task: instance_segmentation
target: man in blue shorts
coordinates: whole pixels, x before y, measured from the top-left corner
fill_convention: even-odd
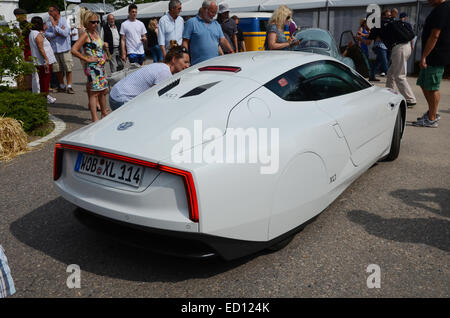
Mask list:
[[[422,36],[422,55],[420,63],[420,71],[417,83],[421,87],[428,104],[428,111],[421,117],[417,121],[412,123],[414,126],[423,127],[430,127],[434,128],[438,127],[438,123],[440,116],[437,112],[440,99],[440,84],[444,71],[445,66],[450,64],[450,3],[443,0],[428,0],[429,4],[434,8],[425,20]]]
[[[183,46],[191,52],[191,65],[197,64],[206,60],[210,59],[219,55],[219,44],[226,48],[230,53],[234,53],[234,51],[230,44],[226,39],[219,23],[215,20],[213,20],[216,15],[218,10],[218,6],[216,0],[204,0],[198,15],[188,20],[185,25],[183,35]]]

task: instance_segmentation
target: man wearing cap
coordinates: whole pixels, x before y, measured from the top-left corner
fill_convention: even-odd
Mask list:
[[[226,39],[219,23],[215,20],[213,20],[216,15],[218,10],[218,6],[216,0],[204,0],[197,16],[188,20],[185,25],[183,35],[183,46],[191,52],[191,65],[194,65],[219,55],[219,44],[225,47],[229,52],[234,53],[234,50]]]
[[[237,41],[237,32],[238,34],[237,26],[234,20],[229,18],[229,11],[230,13],[229,7],[227,3],[223,3],[219,5],[218,17],[217,19],[220,24],[225,37],[232,47],[234,51],[237,51],[238,44]],[[231,53],[226,47],[222,46],[222,49],[226,55],[227,54]]]
[[[170,41],[173,40],[177,41],[178,45],[182,45],[182,38],[184,27],[184,19],[179,15],[182,9],[182,5],[180,0],[170,0],[168,5],[169,9],[168,13],[160,18],[158,25],[158,43],[163,53],[164,59],[170,46]]]

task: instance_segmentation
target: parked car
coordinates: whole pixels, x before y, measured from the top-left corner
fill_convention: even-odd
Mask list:
[[[352,59],[348,57],[342,55],[337,47],[336,43],[333,38],[329,31],[317,28],[310,28],[308,29],[300,30],[293,34],[294,38],[298,40],[302,40],[300,44],[292,48],[295,51],[308,52],[320,54],[330,56],[337,59],[343,63],[347,65],[353,69],[355,69],[355,65]]]
[[[390,89],[373,86],[352,69],[330,56],[288,51],[263,51],[221,56],[186,69],[165,82],[153,87],[98,122],[86,126],[60,139],[55,146],[54,177],[56,187],[64,198],[80,208],[78,212],[84,219],[102,220],[100,229],[113,221],[121,224],[112,231],[114,236],[147,232],[156,234],[158,238],[150,243],[140,239],[134,241],[163,252],[200,257],[219,255],[227,261],[268,248],[275,249],[283,247],[294,235],[338,197],[355,180],[380,159],[394,160],[398,156],[405,123],[406,103],[401,95]],[[164,246],[172,237],[170,250]],[[122,235],[128,226],[132,228]]]

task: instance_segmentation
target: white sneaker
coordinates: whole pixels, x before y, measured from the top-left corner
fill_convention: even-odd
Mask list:
[[[53,97],[49,95],[47,95],[47,103],[50,104],[54,104],[56,102],[56,98]]]
[[[387,75],[383,72],[379,74],[381,75],[379,76],[385,76]]]

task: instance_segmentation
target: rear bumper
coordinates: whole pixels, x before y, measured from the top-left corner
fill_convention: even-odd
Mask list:
[[[153,228],[127,223],[104,217],[80,208],[75,211],[75,216],[81,223],[95,231],[103,233],[109,236],[113,239],[158,253],[173,256],[178,256],[190,258],[209,258],[218,256],[227,261],[235,259],[261,251],[283,240],[301,229],[303,226],[293,230],[271,241],[261,242],[238,240],[198,233],[172,231]]]

